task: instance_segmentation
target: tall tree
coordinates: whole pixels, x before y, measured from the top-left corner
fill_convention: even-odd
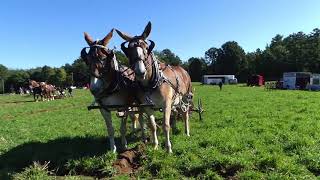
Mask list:
[[[74,85],[78,86],[82,86],[86,85],[89,81],[89,70],[87,66],[84,61],[80,58],[77,58],[72,65],[73,80]]]
[[[158,51],[154,51],[154,53],[159,59],[167,64],[174,65],[178,65],[182,64],[182,62],[180,58],[176,55],[169,49],[165,49],[159,52]]]
[[[55,70],[49,66],[43,66],[41,72],[41,79],[42,77],[41,81],[50,81],[50,80],[55,74]]]
[[[208,72],[209,74],[213,74],[215,73],[215,69],[219,54],[219,49],[214,47],[213,47],[209,49],[205,52],[205,61],[208,66]]]
[[[0,65],[0,80],[3,79],[5,80],[8,76],[8,68],[1,64]]]
[[[30,77],[29,73],[28,73],[24,70],[15,70],[11,71],[9,76],[6,82],[6,88],[7,90],[12,87],[16,89],[19,87],[26,87],[28,84],[28,80]]]
[[[247,63],[244,50],[239,46],[237,42],[233,41],[229,41],[222,45],[222,46],[218,53],[218,56],[216,64],[216,69],[217,73],[222,74],[233,74],[237,76],[241,76],[237,79],[244,80],[246,80],[247,71],[248,63]]]
[[[55,85],[57,86],[61,86],[65,85],[66,81],[67,74],[64,68],[56,68],[55,71],[55,75],[50,77],[50,82]]]
[[[197,82],[201,81],[202,76],[205,72],[206,68],[205,70],[206,65],[204,59],[202,59],[193,57],[188,60],[189,64],[189,69],[188,67],[190,77],[193,82]]]

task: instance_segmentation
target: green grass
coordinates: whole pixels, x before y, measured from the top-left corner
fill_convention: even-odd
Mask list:
[[[141,161],[141,168],[131,176],[146,178],[196,178],[219,179],[229,178],[252,179],[315,179],[320,173],[320,113],[319,92],[274,90],[270,92],[258,87],[224,86],[221,92],[217,86],[205,86],[194,83],[196,99],[201,96],[205,110],[203,121],[199,121],[197,114],[193,114],[190,120],[190,131],[191,137],[186,137],[183,133],[183,123],[179,121],[178,126],[180,133],[172,135],[173,154],[167,155],[164,146],[164,140],[162,130],[158,131],[160,139],[160,150],[154,151],[149,144]],[[117,157],[108,151],[108,142],[106,138],[106,130],[103,119],[97,110],[87,111],[86,106],[92,101],[92,97],[87,90],[76,90],[75,97],[49,102],[32,102],[32,97],[23,97],[15,95],[7,96],[0,96],[0,179],[10,178],[19,179],[42,179],[49,178],[86,179],[92,177],[109,177],[114,176],[121,179],[126,179],[130,176],[118,175],[112,167],[112,163]],[[136,135],[128,134],[130,148],[141,142]],[[119,120],[114,118],[116,136],[119,137]],[[116,140],[119,145],[119,139]]]

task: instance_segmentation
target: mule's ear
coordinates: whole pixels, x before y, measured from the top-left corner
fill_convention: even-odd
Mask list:
[[[93,44],[94,42],[94,41],[90,35],[88,33],[84,32],[84,37],[86,41],[89,46]]]
[[[116,29],[115,29],[119,36],[123,39],[127,41],[129,41],[133,38],[131,36],[124,33]]]
[[[114,29],[112,29],[104,38],[103,40],[102,38],[102,42],[103,46],[106,46],[109,42],[113,35],[113,33]]]
[[[149,21],[144,30],[144,31],[141,36],[145,41],[149,35],[151,31],[151,22]]]

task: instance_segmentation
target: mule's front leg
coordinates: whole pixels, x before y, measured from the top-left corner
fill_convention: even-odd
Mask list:
[[[178,119],[178,112],[176,110],[172,110],[170,117],[171,126],[174,133],[178,132],[178,130],[176,126],[176,123]]]
[[[106,126],[107,126],[107,130],[109,138],[110,146],[110,150],[115,153],[116,152],[116,148],[114,138],[114,129],[112,124],[111,113],[111,112],[104,109],[100,109],[100,111],[105,120]]]
[[[190,131],[189,128],[189,108],[187,111],[182,113],[183,118],[185,127],[185,134],[188,136],[190,136],[189,131]]]
[[[145,123],[143,117],[143,113],[141,113],[143,112],[139,113],[139,122],[141,130],[141,137],[143,142],[146,143],[147,141],[146,137],[145,136]]]
[[[121,144],[124,149],[127,149],[127,145],[126,134],[127,127],[126,129],[127,120],[127,116],[123,116],[125,117],[122,117],[121,122],[121,126],[120,130],[121,134]]]
[[[171,101],[167,101],[165,104],[164,111],[163,130],[165,135],[165,144],[167,151],[167,152],[172,153],[170,138],[170,123],[171,107]]]
[[[149,124],[148,122],[151,132],[151,139],[154,146],[155,151],[157,148],[158,150],[158,143],[157,134],[156,129],[157,131],[157,125],[155,120],[155,116],[153,114],[154,112],[153,111],[148,109],[147,111],[146,109],[146,112],[149,118]]]
[[[138,115],[132,112],[129,112],[129,115],[132,121],[131,128],[132,132],[136,132],[137,131],[137,127],[138,117],[139,119]]]

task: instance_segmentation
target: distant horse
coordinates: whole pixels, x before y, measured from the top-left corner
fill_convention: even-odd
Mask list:
[[[41,97],[42,102],[43,100],[42,90],[39,83],[33,80],[30,80],[29,82],[29,86],[33,93],[34,99],[34,101],[38,101],[39,97]]]
[[[55,87],[53,85],[45,83],[46,82],[42,82],[41,81],[40,86],[42,90],[42,95],[43,93],[44,100],[51,101],[49,100],[54,100]]]

